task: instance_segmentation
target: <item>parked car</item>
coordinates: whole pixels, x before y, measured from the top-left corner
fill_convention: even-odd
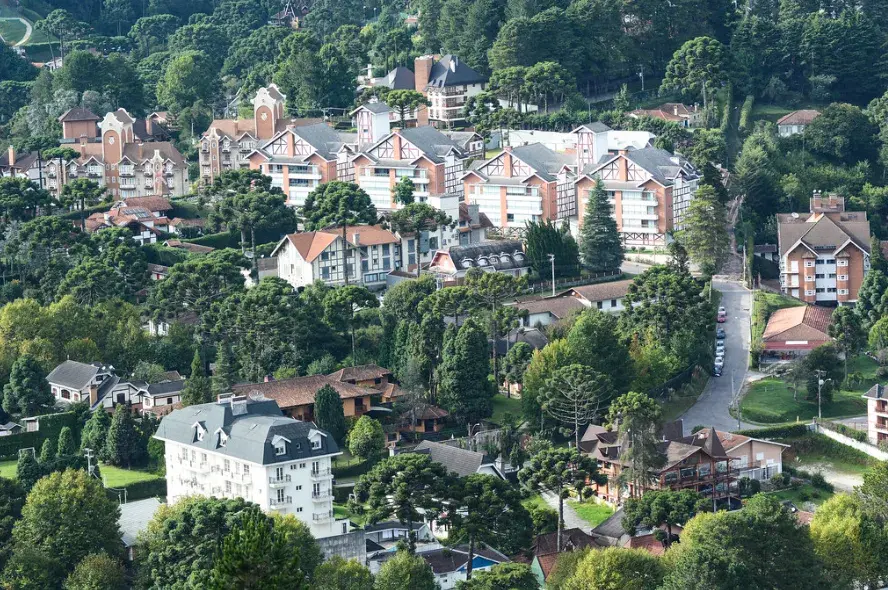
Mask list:
[[[725,323],[727,318],[726,313],[727,312],[721,311],[720,310],[717,316],[717,322],[720,323]]]
[[[723,365],[716,364],[714,366],[712,374],[716,377],[720,377],[722,374]]]
[[[716,354],[720,354],[718,353],[724,354],[725,348],[725,340],[717,340],[716,345],[716,349],[715,347]]]
[[[717,340],[724,340],[726,337],[726,332],[724,328],[720,327],[718,327],[716,332],[716,336]]]

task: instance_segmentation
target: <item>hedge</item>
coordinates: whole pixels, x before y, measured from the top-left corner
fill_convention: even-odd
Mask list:
[[[793,424],[791,425],[776,426],[758,429],[742,430],[735,432],[738,434],[751,437],[763,439],[784,438],[790,438],[804,436],[811,433],[807,424]]]
[[[368,472],[372,466],[371,462],[367,461],[359,461],[341,468],[337,467],[333,467],[332,472],[335,478],[343,478],[356,477]]]
[[[77,423],[77,415],[71,411],[66,413],[50,414],[39,417],[39,430],[31,432],[24,432],[20,434],[0,437],[0,459],[17,459],[19,450],[27,448],[34,448],[38,453],[45,439],[56,441],[62,428],[68,426],[74,431],[75,440],[79,438],[80,424]]]
[[[836,432],[863,443],[868,443],[868,436],[867,431],[858,430],[841,423],[825,421],[820,422],[820,426]]]
[[[146,255],[146,258],[149,263],[167,266],[172,266],[177,263],[185,260],[190,256],[188,252],[182,249],[169,247],[161,243],[144,245],[142,248]]]
[[[167,492],[167,483],[165,478],[159,478],[157,479],[135,482],[121,488],[106,488],[106,492],[110,498],[123,500],[123,492],[120,490],[126,490],[126,502],[154,497],[159,497],[166,498]]]
[[[212,234],[207,234],[197,238],[181,240],[184,242],[212,247],[218,249],[229,248],[240,249],[241,245],[240,241],[241,237],[239,231],[226,231]],[[256,237],[256,241],[257,247],[263,244],[275,243],[279,241],[282,235],[278,230],[273,231],[257,232]],[[247,235],[248,241],[251,237]]]
[[[727,131],[731,122],[733,106],[733,88],[731,83],[728,83],[725,88],[725,101],[723,106],[722,119],[720,123],[720,129],[723,133]]]
[[[749,126],[751,122],[751,117],[754,101],[754,95],[748,95],[745,100],[741,108],[738,128],[741,132],[745,133],[749,130]]]

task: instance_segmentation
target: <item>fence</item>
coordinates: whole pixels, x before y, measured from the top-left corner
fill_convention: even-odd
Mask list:
[[[561,280],[555,279],[555,290],[571,288],[571,287],[588,285],[614,281],[620,279],[624,276],[621,271],[614,271],[605,273],[595,273],[581,277],[573,277]],[[552,288],[552,280],[535,282],[529,285],[529,291],[533,293],[544,293],[551,292]]]
[[[888,453],[869,443],[860,441],[834,430],[835,425],[827,426],[827,422],[815,426],[815,431],[837,442],[853,448],[879,460],[888,460]]]

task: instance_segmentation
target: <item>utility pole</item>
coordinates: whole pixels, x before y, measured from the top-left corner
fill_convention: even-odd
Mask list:
[[[548,254],[548,258],[551,265],[552,287],[552,296],[555,297],[555,264],[554,266],[555,258],[555,254]]]
[[[822,376],[827,372],[819,369],[814,371],[818,378],[818,393],[817,397],[818,405],[818,425],[822,420],[821,395],[822,387],[827,381],[831,381],[831,379],[822,380]]]
[[[89,448],[85,448],[84,451],[85,456],[88,462],[88,473],[90,476],[94,476],[94,468],[92,465],[91,460],[93,456],[92,453],[94,452]]]
[[[742,429],[741,422],[741,416],[739,402],[739,395],[735,393],[735,383],[734,379],[735,371],[736,370],[732,369],[731,376],[731,382],[732,402],[734,406],[737,416],[737,424],[738,430]]]

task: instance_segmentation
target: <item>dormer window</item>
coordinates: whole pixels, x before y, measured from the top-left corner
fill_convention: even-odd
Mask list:
[[[279,444],[275,445],[275,452],[277,456],[284,455],[286,452],[286,446],[284,442],[280,442]]]
[[[198,429],[197,432],[197,440],[199,441],[203,441],[204,437],[204,432],[202,429]]]
[[[311,441],[311,448],[314,449],[320,449],[322,444],[320,439],[316,439],[316,440]]]
[[[199,422],[195,422],[192,426],[194,430],[194,442],[203,441],[205,434],[208,432],[203,423]]]
[[[228,435],[220,428],[215,432],[218,436],[217,447],[224,447],[227,445]]]

